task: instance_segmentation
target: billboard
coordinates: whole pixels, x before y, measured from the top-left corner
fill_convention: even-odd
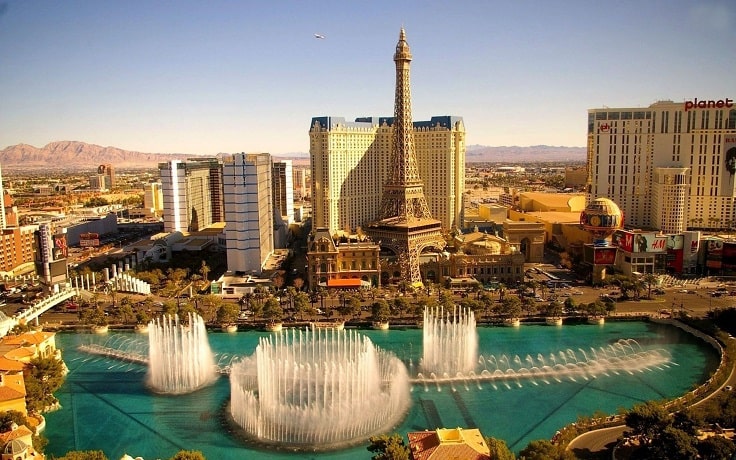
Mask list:
[[[710,269],[715,269],[719,270],[722,269],[722,257],[724,244],[723,240],[717,239],[709,239],[705,241],[704,240],[706,252],[706,267]]]
[[[616,231],[612,238],[613,244],[626,251],[640,253],[644,252],[653,253],[666,252],[668,237],[664,235],[658,235],[653,232],[640,232]]]
[[[594,264],[599,265],[614,265],[617,251],[617,248],[613,247],[595,247],[594,250]]]
[[[57,260],[68,257],[68,251],[66,234],[62,234],[53,235],[53,259]]]
[[[723,243],[721,259],[722,257],[722,267],[725,268],[732,269],[736,268],[736,242],[725,242]]]
[[[687,253],[689,252],[690,256],[696,256],[700,248],[700,232],[696,231],[688,231],[683,233],[684,239],[683,250]]]
[[[736,173],[736,134],[724,134],[723,153],[723,158],[721,179],[722,189],[721,195],[733,196],[734,186],[736,181],[734,177]]]
[[[80,236],[80,247],[99,247],[100,244],[99,235],[98,233],[81,233]]]
[[[668,235],[667,244],[667,250],[682,250],[684,246],[684,235],[680,234],[678,235]]]
[[[723,240],[717,239],[710,239],[706,241],[706,250],[708,256],[721,256],[723,249],[724,244]]]
[[[618,247],[627,252],[633,252],[633,233],[620,230],[618,230],[612,234],[612,244]]]

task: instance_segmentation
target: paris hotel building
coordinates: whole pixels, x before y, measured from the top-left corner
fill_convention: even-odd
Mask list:
[[[389,177],[392,152],[392,129],[393,117],[363,117],[351,122],[342,117],[313,117],[310,126],[310,150],[313,228],[328,228],[333,232],[343,230],[354,230],[376,219],[379,213],[383,185]],[[438,116],[426,121],[413,122],[416,160],[419,175],[423,182],[423,191],[433,218],[441,221],[444,229],[448,230],[460,226],[464,185],[466,145],[464,124],[461,117],[451,116]]]
[[[598,108],[588,110],[587,179],[587,200],[603,197],[613,200],[623,210],[625,226],[653,229],[674,235],[688,229],[716,230],[736,225],[736,176],[736,110],[730,97],[716,100],[693,99],[681,102],[659,101],[647,107],[629,108]]]

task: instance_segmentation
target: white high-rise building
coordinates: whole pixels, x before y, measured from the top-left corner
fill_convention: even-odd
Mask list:
[[[310,150],[312,193],[312,211],[314,228],[327,227],[333,231],[354,229],[376,219],[379,213],[382,189],[391,172],[389,168],[392,155],[393,117],[363,117],[351,122],[342,117],[314,117],[311,122],[310,133]],[[423,184],[423,191],[432,216],[441,222],[445,231],[461,226],[462,201],[465,184],[465,129],[462,117],[452,116],[436,116],[427,121],[413,122],[414,147],[417,169]]]
[[[208,162],[186,162],[178,160],[174,160],[166,163],[160,163],[158,168],[160,173],[163,201],[164,231],[169,232],[193,232],[202,230],[213,223],[212,216],[212,196],[210,184],[210,167]]]
[[[295,222],[294,213],[294,190],[293,183],[292,160],[280,160],[272,162],[272,171],[273,203],[275,208],[278,209],[282,219],[288,224]]]
[[[271,157],[268,153],[251,154],[240,153],[224,158],[223,163],[223,191],[226,226],[225,226],[228,271],[260,274],[265,263],[274,250]]]
[[[666,233],[678,233],[687,229],[702,229],[715,230],[736,226],[736,111],[731,97],[718,100],[704,100],[694,99],[682,102],[660,101],[643,108],[601,108],[588,110],[588,181],[587,200],[603,197],[613,200],[623,212],[625,225],[632,227],[656,229]]]

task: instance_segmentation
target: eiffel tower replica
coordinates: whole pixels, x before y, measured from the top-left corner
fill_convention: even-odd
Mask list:
[[[403,27],[402,27],[394,56],[396,72],[395,104],[393,126],[393,151],[390,166],[390,176],[383,188],[381,205],[378,220],[369,224],[365,230],[380,246],[391,250],[397,255],[401,269],[402,278],[414,285],[421,285],[422,281],[419,266],[419,257],[423,249],[432,247],[439,250],[445,247],[440,221],[432,217],[423,192],[423,183],[418,174],[416,162],[411,105],[410,78],[410,63],[412,58]]]

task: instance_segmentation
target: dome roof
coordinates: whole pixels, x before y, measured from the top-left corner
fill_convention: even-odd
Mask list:
[[[28,445],[20,439],[14,439],[7,443],[3,452],[5,454],[10,454],[14,456],[23,453],[28,449]]]
[[[584,211],[588,213],[593,213],[601,215],[618,216],[622,215],[621,211],[617,204],[611,200],[607,198],[596,198],[589,203],[586,207]]]
[[[623,227],[623,214],[617,204],[611,200],[606,198],[598,198],[591,201],[580,214],[580,223],[585,230],[592,233],[596,238],[602,238]]]

